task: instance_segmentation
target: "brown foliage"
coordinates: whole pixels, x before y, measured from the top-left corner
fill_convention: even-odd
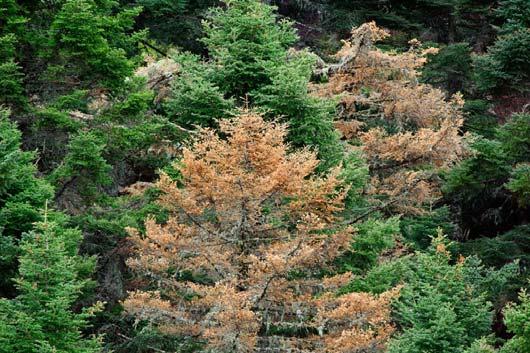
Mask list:
[[[345,139],[359,141],[370,165],[372,176],[371,193],[378,195],[386,195],[392,199],[402,212],[418,212],[421,205],[432,201],[439,196],[436,174],[439,170],[449,167],[465,154],[466,149],[459,131],[463,121],[462,111],[463,101],[459,93],[447,100],[444,92],[429,85],[418,82],[419,68],[426,63],[426,54],[436,52],[434,48],[420,49],[421,44],[416,39],[410,42],[411,48],[405,53],[389,53],[375,48],[372,43],[389,36],[372,21],[352,30],[352,38],[344,43],[343,47],[336,55],[340,60],[339,64],[331,67],[329,83],[315,86],[315,94],[323,96],[340,96],[341,119],[335,124]],[[392,134],[378,126],[391,126]]]
[[[323,269],[332,270],[333,260],[349,247],[354,235],[354,229],[343,225],[339,216],[346,191],[339,178],[339,167],[323,178],[311,175],[318,163],[314,152],[304,150],[288,153],[284,140],[287,131],[284,125],[264,121],[260,115],[245,110],[237,119],[219,121],[223,139],[210,129],[202,130],[191,147],[184,150],[180,168],[182,180],[178,183],[165,174],[157,184],[162,192],[160,203],[172,212],[167,224],[160,225],[151,220],[146,221],[146,235],[142,236],[135,229],[130,231],[137,255],[128,261],[129,266],[139,275],[149,280],[152,287],[159,291],[136,291],[123,303],[129,313],[154,322],[165,332],[202,337],[207,340],[209,348],[217,352],[253,352],[268,341],[273,332],[290,331],[293,337],[283,340],[283,344],[315,352],[356,352],[380,349],[393,330],[389,322],[389,303],[396,290],[377,297],[364,293],[355,293],[338,297],[332,293],[351,278],[349,273],[322,279],[318,275]]]

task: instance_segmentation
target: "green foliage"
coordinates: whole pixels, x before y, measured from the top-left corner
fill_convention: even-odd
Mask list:
[[[500,30],[500,35],[497,40],[488,50],[487,54],[478,56],[474,58],[475,72],[475,79],[477,88],[481,91],[491,91],[504,86],[524,91],[530,77],[530,58],[528,54],[530,50],[530,24],[529,19],[528,2],[524,0],[507,0],[500,2],[497,12],[506,22]]]
[[[520,275],[509,280],[499,292],[504,294],[505,298],[514,299],[516,292],[524,285],[528,278],[528,273],[527,268],[530,261],[530,227],[527,225],[521,225],[503,234],[490,238],[485,237],[474,239],[461,243],[457,243],[453,252],[462,254],[465,256],[475,256],[480,259],[486,266],[492,266],[498,268],[511,263],[519,263],[521,270]]]
[[[400,222],[400,229],[404,239],[416,249],[419,250],[423,250],[429,247],[433,238],[438,234],[440,227],[444,234],[452,234],[455,227],[450,218],[451,214],[449,208],[445,207],[441,207],[421,215],[404,217]]]
[[[75,91],[68,95],[60,96],[45,109],[38,112],[40,118],[34,126],[37,130],[42,129],[55,131],[59,129],[69,133],[77,132],[82,129],[89,130],[96,135],[105,147],[102,153],[107,162],[113,165],[125,162],[143,168],[150,168],[154,170],[163,166],[170,160],[162,154],[150,153],[150,148],[164,141],[177,140],[183,135],[165,116],[155,114],[153,101],[154,93],[146,89],[144,79],[137,76],[128,80],[123,87],[125,92],[115,95],[112,100],[103,100],[100,107],[90,107],[87,103],[95,97],[87,97],[86,91]],[[72,109],[83,113],[85,117],[81,119],[72,118],[71,113]]]
[[[530,206],[530,164],[520,164],[513,170],[511,174],[511,178],[506,185],[507,189],[515,194],[521,206],[521,207]]]
[[[85,113],[88,109],[88,102],[89,98],[87,90],[76,90],[67,94],[59,96],[48,104],[48,107],[54,109],[62,111],[68,111],[77,110]]]
[[[409,270],[409,262],[408,257],[399,261],[383,261],[370,269],[360,277],[354,278],[352,282],[351,282],[340,290],[341,293],[358,292],[365,292],[379,294],[384,292],[400,284],[407,275]]]
[[[502,143],[502,150],[511,163],[526,162],[530,161],[530,114],[514,114],[508,122],[499,128],[496,135],[497,139]]]
[[[14,0],[0,0],[0,35],[10,32],[11,33],[19,32],[22,26],[27,20],[21,14],[21,9],[19,4]],[[2,50],[2,46],[0,46],[0,50]]]
[[[216,8],[211,11],[204,23],[205,36],[203,40],[212,58],[212,63],[219,68],[215,76],[215,81],[222,91],[230,97],[241,99],[247,94],[271,82],[267,70],[270,66],[281,65],[286,57],[286,49],[296,42],[297,37],[290,21],[284,20],[277,21],[274,7],[257,0],[227,0],[225,8]]]
[[[4,35],[0,37],[0,60],[5,61],[13,59],[15,55],[15,49],[16,37],[14,34],[10,33]]]
[[[497,180],[501,181],[505,180],[516,163],[530,161],[530,115],[520,114],[522,115],[514,115],[509,122],[497,129],[495,140],[489,140],[481,138],[477,138],[472,144],[475,154],[470,158],[464,161],[450,173],[446,186],[446,191],[453,192],[457,192],[463,197],[470,197],[470,195],[475,195],[479,192],[496,184],[484,181],[489,180]]]
[[[11,60],[6,62],[0,63],[0,103],[11,107],[12,108],[23,105],[26,101],[23,94],[24,92],[22,85],[22,81],[23,75],[20,70],[20,66]]]
[[[493,346],[488,343],[487,339],[479,339],[472,344],[470,348],[465,350],[464,353],[496,353],[496,351],[493,347]]]
[[[494,266],[499,268],[508,263],[519,260],[525,268],[530,262],[530,226],[526,225],[521,225],[505,233],[492,238],[480,238],[467,241],[467,242],[458,244],[457,251],[467,256],[474,255],[478,256],[487,266]]]
[[[153,113],[153,92],[145,89],[142,82],[133,82],[136,80],[130,80],[126,87],[128,92],[114,101],[111,107],[96,115],[92,125],[92,130],[96,131],[106,146],[102,154],[109,163],[115,166],[127,164],[131,168],[139,173],[147,174],[154,177],[154,172],[168,164],[172,158],[172,153],[163,151],[166,146],[168,151],[183,139],[183,133],[170,121],[170,117]]]
[[[38,144],[30,144],[30,148],[38,148],[41,152],[40,164],[50,180],[58,188],[56,199],[83,207],[97,200],[110,190],[129,184],[139,179],[148,180],[155,177],[155,171],[165,166],[170,162],[183,135],[182,131],[166,117],[154,113],[153,92],[146,89],[144,79],[136,77],[127,81],[123,87],[128,92],[116,94],[112,98],[89,95],[87,91],[79,90],[57,97],[46,106],[35,111],[36,121],[32,124],[30,143],[38,142]],[[64,199],[60,197],[67,191]]]
[[[421,77],[422,81],[444,89],[449,94],[453,94],[459,91],[464,91],[468,89],[470,79],[472,64],[469,45],[465,43],[458,43],[449,45],[443,48],[435,55],[430,56],[427,64],[423,68]]]
[[[471,310],[465,314],[472,315],[473,319],[478,320],[475,327],[480,327],[481,331],[471,333],[465,331],[466,327],[459,322],[460,318],[452,304],[448,303],[443,303],[439,297],[434,297],[429,300],[424,300],[415,304],[414,312],[409,319],[410,324],[413,328],[405,330],[401,336],[391,342],[388,351],[390,353],[435,352],[461,352],[470,342],[473,339],[488,332],[491,319],[489,312],[490,307],[484,305],[483,301],[479,299],[473,302]],[[429,315],[429,318],[421,320],[421,316]],[[426,293],[423,295],[431,295],[431,293]]]
[[[200,53],[204,51],[204,45],[199,41],[203,34],[201,22],[208,8],[219,4],[219,0],[138,0],[131,3],[141,5],[144,9],[141,17],[137,19],[137,26],[141,28],[145,28],[149,30],[149,37],[157,42],[165,46],[175,46],[194,53]]]
[[[494,137],[495,129],[498,125],[496,116],[489,112],[490,105],[487,101],[478,99],[476,100],[469,99],[465,101],[463,109],[465,115],[464,128],[465,130],[485,137],[490,139]]]
[[[447,0],[426,1],[422,0],[387,0],[383,2],[367,0],[330,0],[321,3],[319,10],[324,18],[323,25],[329,32],[344,35],[354,26],[358,26],[364,22],[375,20],[378,25],[397,31],[400,38],[396,40],[391,38],[389,42],[392,46],[406,49],[408,39],[422,37],[440,43],[471,42],[476,40],[483,32],[483,21],[491,21],[490,12],[494,1]]]
[[[165,334],[160,332],[155,328],[149,325],[138,325],[131,333],[132,338],[129,340],[120,344],[113,348],[113,351],[117,353],[150,353],[154,351],[160,351],[186,353],[199,352],[201,347],[200,342],[195,342],[189,339],[183,338],[173,335]]]
[[[493,46],[490,47],[487,54],[475,57],[474,61],[475,69],[475,80],[477,88],[481,91],[490,91],[501,86],[506,85],[513,89],[519,89],[525,86],[530,76],[530,60],[528,53],[530,50],[530,30],[527,28],[517,30],[512,33],[500,36]]]
[[[55,131],[70,132],[74,133],[78,131],[82,126],[80,122],[75,120],[71,118],[67,112],[59,110],[53,107],[48,107],[43,109],[36,112],[37,119],[34,128],[39,130],[44,129],[55,129]]]
[[[331,100],[326,100],[311,96],[308,92],[308,86],[315,60],[308,52],[299,52],[291,53],[287,61],[281,64],[271,61],[266,68],[267,75],[271,82],[257,89],[253,96],[257,105],[261,107],[273,117],[281,117],[289,123],[289,141],[296,147],[301,147],[307,145],[317,147],[321,163],[320,170],[324,170],[338,163],[342,158],[343,150],[339,143],[339,136],[333,125],[333,118],[335,111],[335,102]]]
[[[53,188],[46,181],[36,178],[37,169],[33,163],[35,155],[30,152],[22,152],[21,147],[21,134],[12,122],[8,120],[9,111],[0,110],[0,247],[2,251],[0,258],[0,293],[4,292],[15,267],[14,262],[17,251],[17,241],[22,233],[30,230],[35,222],[41,219],[39,210],[43,207],[46,201],[53,199]]]
[[[338,261],[343,269],[355,273],[362,273],[374,266],[382,252],[390,248],[395,244],[394,240],[399,231],[399,218],[391,218],[387,220],[380,220],[370,219],[358,225],[358,232],[355,237],[351,247],[351,251],[342,256]]]
[[[39,168],[45,173],[49,173],[60,165],[67,152],[68,143],[71,137],[76,135],[80,131],[87,128],[85,120],[74,118],[69,112],[76,111],[82,113],[86,113],[87,109],[87,91],[78,90],[74,91],[70,94],[58,97],[46,106],[42,107],[33,108],[32,113],[35,118],[31,125],[30,129],[26,130],[26,148],[31,149],[35,149],[39,151]]]
[[[434,239],[433,244],[427,253],[418,252],[414,255],[388,261],[373,268],[362,278],[355,279],[349,286],[349,290],[380,293],[400,283],[404,284],[399,299],[394,303],[395,318],[403,333],[392,340],[389,347],[389,352],[462,352],[477,339],[488,334],[492,318],[492,301],[499,295],[506,282],[517,274],[517,264],[507,266],[500,270],[494,270],[484,267],[476,257],[465,258],[454,264],[445,247],[451,246],[442,237]]]
[[[515,196],[524,196],[526,188],[526,169],[523,164],[530,162],[530,115],[526,114],[513,115],[512,119],[495,131],[495,139],[490,140],[477,137],[471,145],[474,154],[451,170],[447,176],[443,190],[447,198],[460,207],[462,220],[467,226],[479,228],[486,224],[514,227],[521,220],[517,219],[517,203],[511,204],[507,200]],[[520,212],[524,214],[525,202],[519,202]]]
[[[289,144],[294,148],[306,147],[318,149],[321,172],[342,163],[342,178],[349,187],[344,215],[351,220],[363,219],[369,205],[363,191],[369,182],[367,165],[357,151],[346,156],[333,126],[336,102],[312,96],[309,87],[316,58],[308,51],[291,48],[309,47],[317,52],[334,51],[353,26],[373,19],[396,34],[381,46],[401,52],[413,36],[441,47],[422,70],[422,80],[451,92],[462,91],[466,96],[464,130],[481,136],[471,139],[472,154],[445,175],[444,198],[434,209],[421,215],[386,219],[382,213],[374,213],[364,223],[355,222],[359,232],[348,253],[340,259],[341,270],[354,272],[358,277],[341,291],[367,291],[378,294],[401,283],[404,287],[394,306],[394,319],[398,330],[389,348],[389,353],[495,353],[498,342],[480,337],[489,335],[493,310],[525,284],[530,256],[530,228],[527,224],[530,204],[530,115],[518,113],[500,127],[488,101],[492,93],[495,101],[513,88],[527,94],[530,77],[530,7],[527,0],[476,1],[466,0],[313,1],[205,0],[84,0],[30,1],[0,0],[0,106],[9,107],[22,132],[8,118],[9,112],[0,110],[0,297],[0,349],[0,353],[96,353],[102,348],[98,338],[83,338],[96,307],[81,309],[80,294],[95,288],[87,279],[93,271],[95,260],[77,256],[82,232],[64,228],[65,223],[83,229],[83,253],[102,256],[97,278],[107,280],[107,260],[115,262],[119,280],[112,289],[98,289],[98,295],[116,304],[123,293],[123,253],[120,248],[130,226],[143,231],[143,221],[150,216],[163,223],[168,213],[155,202],[159,191],[150,187],[144,195],[121,195],[122,187],[136,181],[154,181],[159,168],[170,172],[178,183],[178,170],[168,165],[183,144],[183,130],[201,126],[216,127],[215,119],[229,117],[234,110],[247,105],[289,125]],[[135,353],[162,351],[190,352],[200,348],[193,342],[174,338],[121,316],[120,305],[109,305],[114,309],[95,319],[108,336],[104,350]],[[201,55],[179,54],[174,58],[181,68],[172,83],[171,96],[161,106],[153,103],[154,95],[134,73],[142,54],[153,53],[153,46],[167,53],[177,46]],[[506,325],[513,337],[499,353],[529,352],[528,329],[530,299],[523,293],[518,304],[510,305],[505,312]],[[71,217],[51,211],[46,222],[40,210],[48,200],[76,213]],[[436,236],[440,229],[464,241],[451,247]],[[366,127],[383,125],[388,131],[399,127],[384,119],[369,119]],[[395,258],[409,247],[418,252]],[[471,48],[486,55],[470,54]],[[207,13],[205,8],[220,5]],[[515,277],[518,265],[523,272]],[[12,281],[20,264],[18,277]]]
[[[505,283],[517,274],[517,265],[507,266],[500,270],[494,270],[484,267],[477,258],[471,257],[463,259],[454,264],[446,248],[451,245],[444,239],[439,237],[433,240],[433,244],[427,253],[418,252],[414,255],[383,263],[369,271],[363,278],[354,280],[348,289],[380,292],[401,283],[404,285],[399,298],[394,304],[395,320],[402,329],[402,334],[394,338],[389,345],[389,352],[398,353],[433,352],[462,352],[476,340],[489,333],[492,317],[492,306],[491,301],[495,300]]]
[[[166,101],[165,108],[169,118],[188,128],[194,125],[207,126],[211,127],[215,126],[215,119],[220,119],[227,116],[229,111],[234,108],[234,103],[233,99],[225,99],[223,94],[218,87],[212,81],[212,77],[215,72],[209,64],[205,63],[201,63],[198,57],[190,54],[183,54],[176,57],[175,61],[179,63],[182,69],[179,77],[173,82],[171,98]]]
[[[472,144],[475,154],[470,158],[465,160],[457,167],[452,170],[448,176],[447,181],[444,187],[445,192],[455,195],[458,199],[466,201],[471,201],[483,193],[491,193],[493,189],[500,187],[496,181],[503,181],[510,172],[511,167],[502,149],[502,143],[496,140],[489,140],[481,138],[477,138]]]
[[[345,156],[342,162],[342,170],[341,177],[344,181],[344,184],[350,188],[345,200],[345,212],[354,216],[359,216],[359,212],[364,212],[367,205],[367,201],[363,193],[365,188],[369,181],[369,169],[365,159],[363,157],[360,152],[354,151]]]
[[[178,0],[174,1],[170,0],[141,0],[137,2],[147,10],[151,12],[155,15],[169,15],[183,12],[186,8],[188,4],[188,0]]]
[[[89,234],[86,240],[88,252],[95,254],[102,252],[108,251],[118,244],[116,243],[127,236],[126,228],[134,228],[144,232],[145,221],[148,217],[153,217],[159,222],[165,222],[167,219],[167,210],[156,203],[159,193],[155,188],[150,188],[144,195],[136,196],[107,197],[103,200],[87,209],[85,213],[71,218],[71,223],[77,227],[84,229]],[[105,237],[105,244],[101,243],[101,237]],[[99,240],[100,244],[96,244]]]
[[[64,80],[70,80],[74,77],[81,82],[83,87],[90,87],[96,82],[107,88],[116,89],[122,86],[125,78],[132,74],[133,64],[128,58],[124,49],[134,43],[136,37],[123,34],[132,28],[135,18],[141,12],[140,8],[126,9],[114,15],[111,14],[115,3],[107,1],[100,3],[89,0],[66,0],[54,19],[49,31],[50,39],[46,55],[52,62],[49,68],[49,73],[54,73]]]
[[[514,334],[514,337],[510,339],[500,351],[502,353],[519,353],[528,352],[530,348],[530,296],[524,291],[522,291],[519,296],[520,303],[516,305],[509,305],[504,311],[505,323],[510,333]]]
[[[291,22],[277,19],[274,7],[257,0],[233,0],[227,2],[225,7],[212,9],[204,24],[205,36],[203,40],[208,49],[210,58],[208,62],[200,61],[195,57],[185,54],[176,58],[183,68],[180,76],[173,85],[172,94],[165,107],[171,118],[188,127],[194,125],[213,126],[214,119],[225,117],[235,103],[246,105],[250,103],[257,106],[272,118],[281,118],[289,124],[289,141],[295,147],[309,146],[317,149],[321,163],[318,171],[323,171],[339,163],[343,157],[343,149],[339,142],[339,136],[333,127],[333,117],[335,110],[335,102],[314,97],[309,94],[308,87],[316,57],[304,51],[298,52],[288,49],[296,41],[297,37]]]
[[[0,105],[6,105],[11,107],[24,106],[26,102],[22,81],[24,76],[19,65],[15,61],[15,48],[16,38],[14,34],[10,33],[2,36],[0,34]]]
[[[74,181],[79,187],[81,192],[84,196],[91,197],[96,196],[97,188],[104,185],[108,185],[111,181],[109,174],[111,167],[102,156],[103,151],[105,147],[100,138],[93,133],[89,132],[82,132],[72,139],[68,146],[68,152],[62,165],[51,174],[50,179],[53,183],[60,186],[57,196],[60,196]]]
[[[499,6],[496,10],[496,14],[500,17],[507,21],[507,26],[530,27],[530,8],[526,0],[503,0],[499,2]]]
[[[37,225],[35,230],[25,235],[21,243],[19,275],[16,279],[18,296],[12,300],[0,298],[0,353],[95,353],[100,351],[100,342],[98,338],[83,338],[81,332],[87,325],[87,320],[97,311],[101,309],[102,304],[86,307],[79,313],[75,313],[70,309],[79,296],[80,292],[91,283],[84,277],[94,269],[95,261],[77,256],[77,248],[82,236],[78,230],[65,229],[46,221]]]

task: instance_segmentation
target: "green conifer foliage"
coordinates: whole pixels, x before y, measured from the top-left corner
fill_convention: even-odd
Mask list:
[[[315,59],[311,54],[305,51],[298,52],[290,48],[298,38],[291,22],[286,20],[279,20],[275,12],[276,8],[257,0],[228,0],[224,7],[212,9],[204,24],[205,36],[203,40],[208,50],[210,59],[208,63],[199,61],[188,56],[181,56],[183,72],[174,85],[171,97],[166,105],[168,113],[187,126],[195,124],[211,126],[214,119],[225,117],[234,100],[238,105],[251,104],[263,109],[270,117],[280,117],[290,124],[289,141],[296,147],[308,146],[318,149],[321,162],[320,170],[324,170],[339,163],[343,156],[343,149],[339,142],[339,137],[333,126],[334,102],[314,97],[309,94],[309,84]]]
[[[520,260],[522,264],[530,263],[530,225],[520,225],[505,233],[496,236],[492,238],[487,237],[483,237],[471,240],[458,244],[458,252],[466,256],[475,254],[480,257],[483,262],[489,266],[501,267],[505,264],[516,260]],[[524,283],[519,283],[525,280],[523,275],[520,280],[513,283],[515,287],[519,287]]]
[[[23,75],[17,61],[15,44],[16,46],[17,36],[26,20],[20,14],[20,9],[17,3],[12,0],[1,0],[0,3],[0,105],[5,105],[13,108],[25,106],[26,100],[22,83]]]
[[[462,92],[469,89],[471,71],[472,67],[472,62],[470,53],[472,49],[465,43],[460,43],[456,44],[452,44],[442,48],[437,54],[430,57],[428,62],[423,69],[421,77],[422,81],[444,89],[450,96],[458,91]]]
[[[201,22],[208,8],[219,4],[219,0],[138,0],[129,2],[140,5],[144,8],[142,15],[137,21],[137,26],[148,29],[149,31],[149,38],[162,45],[173,46],[196,53],[200,53],[204,50],[204,46],[200,40],[203,34],[202,29]]]
[[[257,0],[227,0],[225,8],[214,8],[204,23],[205,38],[203,40],[215,65],[219,67],[215,80],[227,95],[240,99],[250,92],[271,82],[266,68],[271,65],[282,65],[286,58],[287,49],[295,43],[297,37],[290,21],[284,20],[278,21],[274,12],[276,8]]]
[[[8,284],[15,268],[14,262],[17,252],[17,243],[22,233],[30,230],[33,223],[42,219],[39,211],[44,205],[46,201],[53,199],[53,188],[45,180],[36,178],[36,168],[33,163],[35,156],[30,152],[24,152],[20,149],[21,145],[21,134],[12,122],[8,120],[9,111],[0,110],[0,295],[4,295],[10,291]]]
[[[68,146],[68,152],[64,159],[63,165],[54,170],[49,179],[59,186],[56,197],[59,197],[69,186],[76,185],[80,190],[81,194],[89,199],[97,195],[98,187],[108,185],[111,181],[109,174],[111,167],[102,156],[105,146],[100,137],[93,133],[89,132],[82,132],[71,140]]]
[[[21,15],[21,10],[19,5],[16,0],[0,0],[0,34],[17,32],[21,29],[21,25],[25,23],[26,19]]]
[[[502,144],[502,150],[506,157],[511,163],[526,162],[530,162],[530,114],[515,114],[510,118],[508,122],[500,127],[497,132],[497,138]]]
[[[225,99],[223,93],[216,84],[210,79],[215,72],[212,66],[207,63],[202,63],[197,55],[186,54],[182,54],[175,57],[175,61],[179,63],[182,68],[182,72],[179,77],[173,82],[172,89],[172,97],[165,105],[166,112],[171,119],[188,128],[193,127],[193,125],[207,126],[211,127],[215,126],[215,119],[219,119],[227,116],[229,111],[233,109],[235,104],[233,99]]]
[[[501,27],[498,39],[488,50],[487,54],[478,56],[474,59],[476,85],[479,90],[487,92],[504,87],[508,87],[522,91],[527,89],[530,73],[530,13],[528,1],[524,0],[508,0],[501,1],[497,10],[498,15],[505,20],[505,24]]]
[[[399,233],[399,220],[396,216],[387,220],[383,220],[369,219],[358,225],[358,232],[351,246],[351,250],[341,257],[339,261],[344,269],[353,273],[364,273],[373,267],[377,265],[377,261],[383,251],[390,249],[395,245],[395,238]]]
[[[474,342],[469,349],[466,349],[464,353],[493,353],[497,352],[493,346],[489,343],[487,338],[483,338]]]
[[[374,20],[380,25],[386,28],[402,31],[401,41],[394,44],[406,46],[406,38],[416,37],[420,35],[430,38],[436,42],[451,43],[458,41],[475,39],[478,32],[482,31],[481,25],[489,11],[492,1],[454,0],[387,0],[383,1],[363,0],[330,0],[321,2],[321,6],[325,8],[325,15],[329,17],[323,25],[331,31],[341,31],[346,34],[352,26],[357,26],[365,22]],[[297,1],[297,3],[305,4],[305,1]]]
[[[390,342],[388,352],[393,353],[441,352],[454,353],[461,353],[476,340],[489,334],[493,316],[493,303],[502,292],[507,281],[515,277],[519,268],[515,263],[496,271],[486,267],[476,257],[460,258],[455,265],[448,249],[451,245],[445,238],[438,236],[433,240],[433,244],[427,252],[421,252],[383,263],[372,269],[361,279],[357,279],[349,286],[353,290],[363,290],[375,292],[381,292],[398,284],[403,283],[400,297],[395,303],[394,308],[396,321],[403,331]]]
[[[522,353],[530,351],[530,296],[524,291],[519,294],[519,304],[515,305],[511,305],[506,308],[504,312],[505,318],[505,323],[507,326],[509,332],[516,336],[512,337],[500,351],[502,353]]]
[[[142,9],[138,8],[126,9],[112,16],[115,3],[109,1],[97,2],[90,0],[66,0],[54,19],[49,30],[50,41],[48,51],[44,54],[50,59],[49,74],[53,73],[67,85],[72,85],[77,88],[89,87],[96,83],[111,89],[120,88],[124,83],[124,79],[132,74],[133,65],[126,54],[125,48],[133,46],[136,36],[129,36],[125,34],[134,25],[134,19]]]
[[[0,54],[0,104],[15,108],[18,106],[22,106],[26,101],[22,84],[23,75],[18,64],[14,60],[13,58],[2,58]],[[6,45],[10,37],[0,37],[0,46]]]
[[[19,272],[15,281],[19,296],[13,299],[0,299],[0,353],[93,353],[100,352],[100,338],[83,338],[81,331],[87,327],[87,321],[93,314],[101,309],[102,303],[86,307],[79,313],[74,313],[71,308],[80,294],[91,282],[84,278],[94,269],[95,261],[77,256],[77,250],[82,234],[76,230],[62,228],[46,221],[37,225],[35,229],[24,236],[20,246],[21,250]]]
[[[467,131],[483,136],[487,138],[492,138],[498,125],[497,118],[490,110],[491,106],[487,101],[478,99],[477,100],[467,99],[463,108],[465,115],[465,120],[463,128]]]
[[[521,28],[530,26],[530,8],[526,0],[500,0],[499,3],[499,7],[495,10],[498,16],[505,20],[507,22],[506,24],[505,30],[510,28],[517,27]]]
[[[311,96],[308,90],[308,86],[316,59],[305,51],[288,53],[283,63],[269,62],[266,68],[270,83],[258,88],[252,95],[255,99],[257,105],[261,107],[272,116],[283,117],[289,124],[289,140],[295,147],[312,146],[318,148],[321,161],[320,170],[324,170],[338,163],[343,158],[343,149],[339,142],[339,137],[333,126],[333,121],[336,102]]]
[[[505,124],[496,129],[494,139],[475,137],[471,145],[473,152],[471,157],[464,160],[447,174],[446,181],[443,190],[448,200],[459,207],[462,213],[460,217],[465,227],[470,227],[472,232],[483,229],[485,224],[512,228],[520,222],[524,221],[524,214],[528,206],[524,199],[528,191],[528,170],[527,165],[530,161],[530,114],[516,114]],[[519,200],[510,204],[510,199]],[[522,221],[518,218],[518,214],[522,214]]]
[[[400,221],[400,229],[404,239],[414,248],[418,250],[426,250],[431,244],[432,238],[436,236],[440,228],[442,229],[444,234],[453,234],[455,226],[451,221],[451,214],[449,208],[444,206],[422,214],[403,217]]]
[[[530,73],[530,57],[528,54],[530,51],[530,28],[523,28],[515,30],[511,33],[500,36],[493,46],[489,47],[487,55],[477,56],[474,61],[476,74],[475,79],[477,87],[480,91],[491,91],[503,85],[507,85],[512,88],[519,90],[521,85],[526,86]]]
[[[530,206],[530,164],[528,163],[518,165],[512,172],[510,180],[506,185],[507,188],[516,195],[520,205],[523,207]]]

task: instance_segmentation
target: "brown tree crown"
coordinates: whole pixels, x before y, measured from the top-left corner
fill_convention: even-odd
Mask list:
[[[306,149],[290,152],[284,141],[287,131],[285,125],[265,121],[255,112],[243,111],[236,119],[220,121],[220,135],[209,129],[202,130],[189,148],[185,149],[179,167],[182,177],[178,182],[163,174],[158,184],[161,191],[160,204],[170,210],[171,216],[166,224],[158,224],[153,220],[147,220],[145,236],[134,230],[130,230],[136,253],[127,263],[145,282],[150,290],[132,292],[124,304],[127,312],[155,323],[163,331],[180,335],[198,336],[206,340],[208,349],[215,352],[251,352],[265,346],[287,347],[316,352],[352,352],[381,348],[393,330],[389,322],[389,303],[396,290],[377,297],[364,293],[354,293],[337,297],[334,291],[350,279],[350,273],[326,276],[322,273],[333,273],[333,261],[350,246],[356,231],[350,226],[344,226],[340,214],[347,189],[339,177],[340,167],[331,171],[325,176],[315,176],[313,172],[318,163],[315,153]]]

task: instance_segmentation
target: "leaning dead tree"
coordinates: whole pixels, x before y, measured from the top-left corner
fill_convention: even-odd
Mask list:
[[[340,118],[336,124],[344,139],[361,148],[369,163],[372,178],[370,193],[384,200],[390,200],[400,213],[418,213],[424,205],[432,202],[440,196],[438,173],[454,164],[466,154],[466,144],[460,132],[463,121],[462,109],[464,102],[459,93],[447,99],[444,92],[430,85],[419,82],[419,70],[427,61],[427,55],[436,52],[435,48],[422,49],[420,41],[411,40],[409,50],[403,53],[386,52],[379,49],[373,44],[388,37],[389,33],[376,26],[374,21],[353,29],[351,39],[344,41],[342,49],[336,54],[339,63],[328,68],[329,81],[324,85],[314,85],[314,94],[326,97],[339,97]]]

